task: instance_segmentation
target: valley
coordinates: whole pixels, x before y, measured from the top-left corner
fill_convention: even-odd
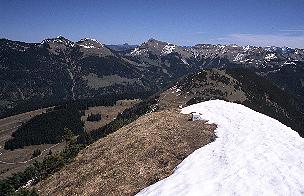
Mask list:
[[[2,119],[0,119],[0,163],[1,167],[0,172],[0,179],[3,179],[15,173],[21,172],[31,165],[36,161],[42,161],[46,157],[50,155],[58,153],[63,150],[66,146],[64,141],[54,144],[48,144],[34,145],[26,146],[22,148],[11,150],[4,150],[5,142],[11,138],[13,133],[30,119],[43,113],[50,112],[55,107],[49,107],[24,113]],[[122,112],[126,109],[131,107],[141,101],[137,99],[135,100],[121,100],[117,101],[115,105],[111,106],[103,106],[89,107],[88,110],[85,110],[85,115],[80,118],[84,123],[84,129],[88,132],[102,127],[109,123],[116,118],[118,114]],[[96,122],[92,122],[87,120],[87,115],[92,114],[102,114],[102,119]],[[33,157],[33,152],[38,149],[41,153],[37,156]]]
[[[6,141],[11,138],[12,133],[25,123],[30,119],[47,111],[52,109],[52,107],[48,107],[50,108],[45,108],[13,116],[8,117],[0,120],[0,163],[1,167],[0,172],[0,179],[10,176],[12,174],[23,170],[30,165],[36,160],[40,160],[41,161],[44,156],[52,149],[54,152],[62,150],[62,146],[46,144],[45,145],[31,146],[13,151],[3,149]],[[42,150],[41,155],[32,159],[32,152],[37,149]]]

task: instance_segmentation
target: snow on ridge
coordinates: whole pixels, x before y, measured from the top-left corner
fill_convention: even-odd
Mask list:
[[[184,64],[189,65],[189,64],[186,59],[182,58],[181,60]]]
[[[135,56],[140,55],[147,51],[147,49],[141,49],[138,47],[137,47],[132,51],[131,51],[130,55],[134,55]]]
[[[223,49],[227,46],[224,45],[218,45],[220,49]]]
[[[176,46],[173,44],[169,44],[168,42],[168,44],[164,46],[161,53],[164,55],[172,53],[175,49]]]
[[[45,43],[48,43],[48,41],[46,40],[44,40],[39,43],[42,45]]]
[[[298,65],[294,62],[284,62],[284,65]]]
[[[100,43],[97,39],[89,38],[84,38],[80,40],[80,42],[91,41],[96,43],[100,45],[102,46],[100,47],[104,47],[104,44]]]
[[[80,44],[79,45],[79,46],[87,49],[92,48],[97,48],[95,46],[91,46]]]
[[[144,189],[136,195],[140,196],[145,195],[170,196],[189,195],[193,196],[200,195],[291,195],[304,195],[304,139],[299,136],[295,131],[276,120],[265,115],[254,111],[240,104],[226,102],[219,100],[213,100],[192,105],[182,109],[182,113],[189,113],[194,112],[201,113],[202,119],[207,119],[211,123],[217,124],[216,134],[218,138],[213,142],[197,150],[190,155],[179,165],[171,176]]]
[[[243,54],[239,53],[234,57],[233,61],[239,61],[244,60],[242,59],[246,56]]]
[[[139,48],[137,47],[132,51],[131,52],[130,54],[132,55],[136,55],[139,51]]]
[[[272,52],[278,49],[276,48],[278,47],[272,46],[266,46],[264,49],[267,51]]]
[[[246,45],[248,46],[243,46],[244,53],[245,52],[246,52],[250,49],[250,45]]]
[[[42,45],[46,43],[46,44],[49,43],[56,43],[63,44],[68,46],[68,45],[72,47],[74,46],[74,42],[71,41],[65,38],[61,35],[60,35],[55,38],[48,38],[40,42],[40,45]]]
[[[273,53],[269,53],[271,54],[268,54],[265,56],[265,60],[269,61],[277,58],[277,56]]]
[[[239,47],[239,46],[235,44],[231,44],[230,46],[235,48]]]

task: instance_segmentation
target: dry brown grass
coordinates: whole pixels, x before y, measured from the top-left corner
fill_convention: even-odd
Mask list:
[[[139,99],[136,99],[132,100],[118,100],[114,106],[103,106],[89,107],[89,109],[85,111],[85,115],[81,117],[82,121],[86,122],[85,123],[85,130],[88,132],[93,131],[91,130],[97,129],[104,126],[109,123],[115,118],[116,118],[118,114],[123,112],[126,109],[131,107],[137,103],[141,102],[140,101]],[[100,121],[97,121],[93,122],[87,121],[87,117],[91,114],[101,114],[102,118]]]
[[[49,178],[39,183],[36,187],[42,195],[133,195],[142,189],[153,183],[170,175],[178,164],[186,157],[195,150],[211,142],[214,137],[215,124],[210,125],[203,121],[189,121],[190,116],[181,114],[177,111],[172,110],[152,113],[144,115],[134,122],[120,129],[116,132],[96,142],[82,151],[77,157],[74,162]]]
[[[14,151],[6,150],[1,149],[0,153],[2,153],[0,156],[0,161],[4,161],[0,162],[0,179],[3,179],[7,177],[12,175],[12,174],[24,171],[25,169],[36,161],[41,161],[47,156],[49,152],[49,147],[53,154],[54,153],[59,152],[63,150],[65,146],[64,142],[61,143],[57,145],[53,144],[34,145],[30,146],[25,146],[24,148],[20,149],[15,149]],[[33,159],[32,155],[34,151],[34,150],[38,149],[42,151],[42,154],[38,157],[36,157]],[[6,164],[4,163],[2,162],[8,162]]]

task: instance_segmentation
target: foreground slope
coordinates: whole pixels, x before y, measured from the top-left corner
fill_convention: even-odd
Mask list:
[[[181,114],[176,111],[162,111],[146,114],[135,121],[102,139],[99,140],[82,151],[77,157],[75,161],[63,169],[47,179],[41,182],[36,186],[41,195],[133,195],[145,187],[158,181],[170,175],[175,167],[186,157],[195,150],[209,143],[214,140],[213,130],[217,126],[208,124],[203,121],[189,121],[189,116]]]
[[[218,100],[213,100],[192,105],[183,109],[181,113],[187,113],[196,112],[201,113],[201,118],[217,124],[216,134],[218,137],[215,141],[197,150],[185,159],[177,168],[171,176],[141,191],[138,195],[189,195],[193,196],[198,195],[304,195],[304,181],[302,177],[304,173],[304,139],[300,137],[297,133],[290,128],[282,124],[278,121],[260,113],[254,111],[242,105]]]

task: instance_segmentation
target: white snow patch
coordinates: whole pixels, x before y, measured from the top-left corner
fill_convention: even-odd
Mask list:
[[[266,46],[265,49],[267,51],[272,52],[277,50],[278,48],[279,47],[271,46]]]
[[[198,58],[200,54],[197,50],[193,49],[191,49],[191,52],[195,59],[196,58],[197,59]]]
[[[239,61],[243,60],[243,59],[245,55],[240,53],[238,53],[233,60],[234,61]]]
[[[183,59],[182,57],[181,61],[185,64],[189,65],[189,64],[186,59]]]
[[[87,49],[92,48],[97,48],[95,46],[91,46],[80,44],[79,45],[79,46]]]
[[[101,45],[103,48],[104,46],[104,44],[100,43],[98,40],[90,38],[86,38],[79,40],[82,42],[87,41],[91,41]]]
[[[136,47],[130,54],[135,56],[140,55],[147,51],[147,49],[141,49],[138,47]]]
[[[190,155],[179,165],[171,176],[144,189],[136,195],[140,196],[144,195],[167,196],[180,196],[228,195],[290,195],[295,196],[304,194],[304,139],[299,136],[295,131],[276,120],[260,113],[254,111],[242,105],[218,100],[213,100],[193,105],[182,109],[182,113],[189,113],[193,112],[200,113],[203,119],[207,119],[211,123],[217,124],[216,134],[218,138],[213,142],[197,150]]]
[[[230,46],[235,48],[240,46],[233,44],[231,45]]]
[[[22,188],[28,188],[33,184],[34,180],[32,179],[30,180],[28,180],[26,184],[21,187]]]
[[[248,45],[244,47],[243,45],[243,49],[246,53],[250,48],[250,45]]]
[[[219,45],[220,50],[221,49],[223,49],[227,46],[223,45]],[[208,47],[209,47],[209,46],[208,45]]]
[[[52,41],[54,42],[61,43],[65,43],[63,41],[59,39],[55,39],[55,40]]]
[[[284,62],[284,65],[298,65],[294,62]]]
[[[129,54],[134,55],[138,54],[140,49],[137,47],[132,51],[130,51],[132,52]]]
[[[271,54],[267,54],[265,57],[265,60],[269,61],[273,59],[276,59],[277,58],[275,54],[273,53],[269,53]]]
[[[165,48],[163,48],[161,53],[164,55],[164,54],[168,54],[172,53],[175,49],[176,46],[172,44],[168,44],[163,47]]]
[[[48,41],[46,40],[44,40],[39,43],[42,45],[45,43],[48,43]]]

